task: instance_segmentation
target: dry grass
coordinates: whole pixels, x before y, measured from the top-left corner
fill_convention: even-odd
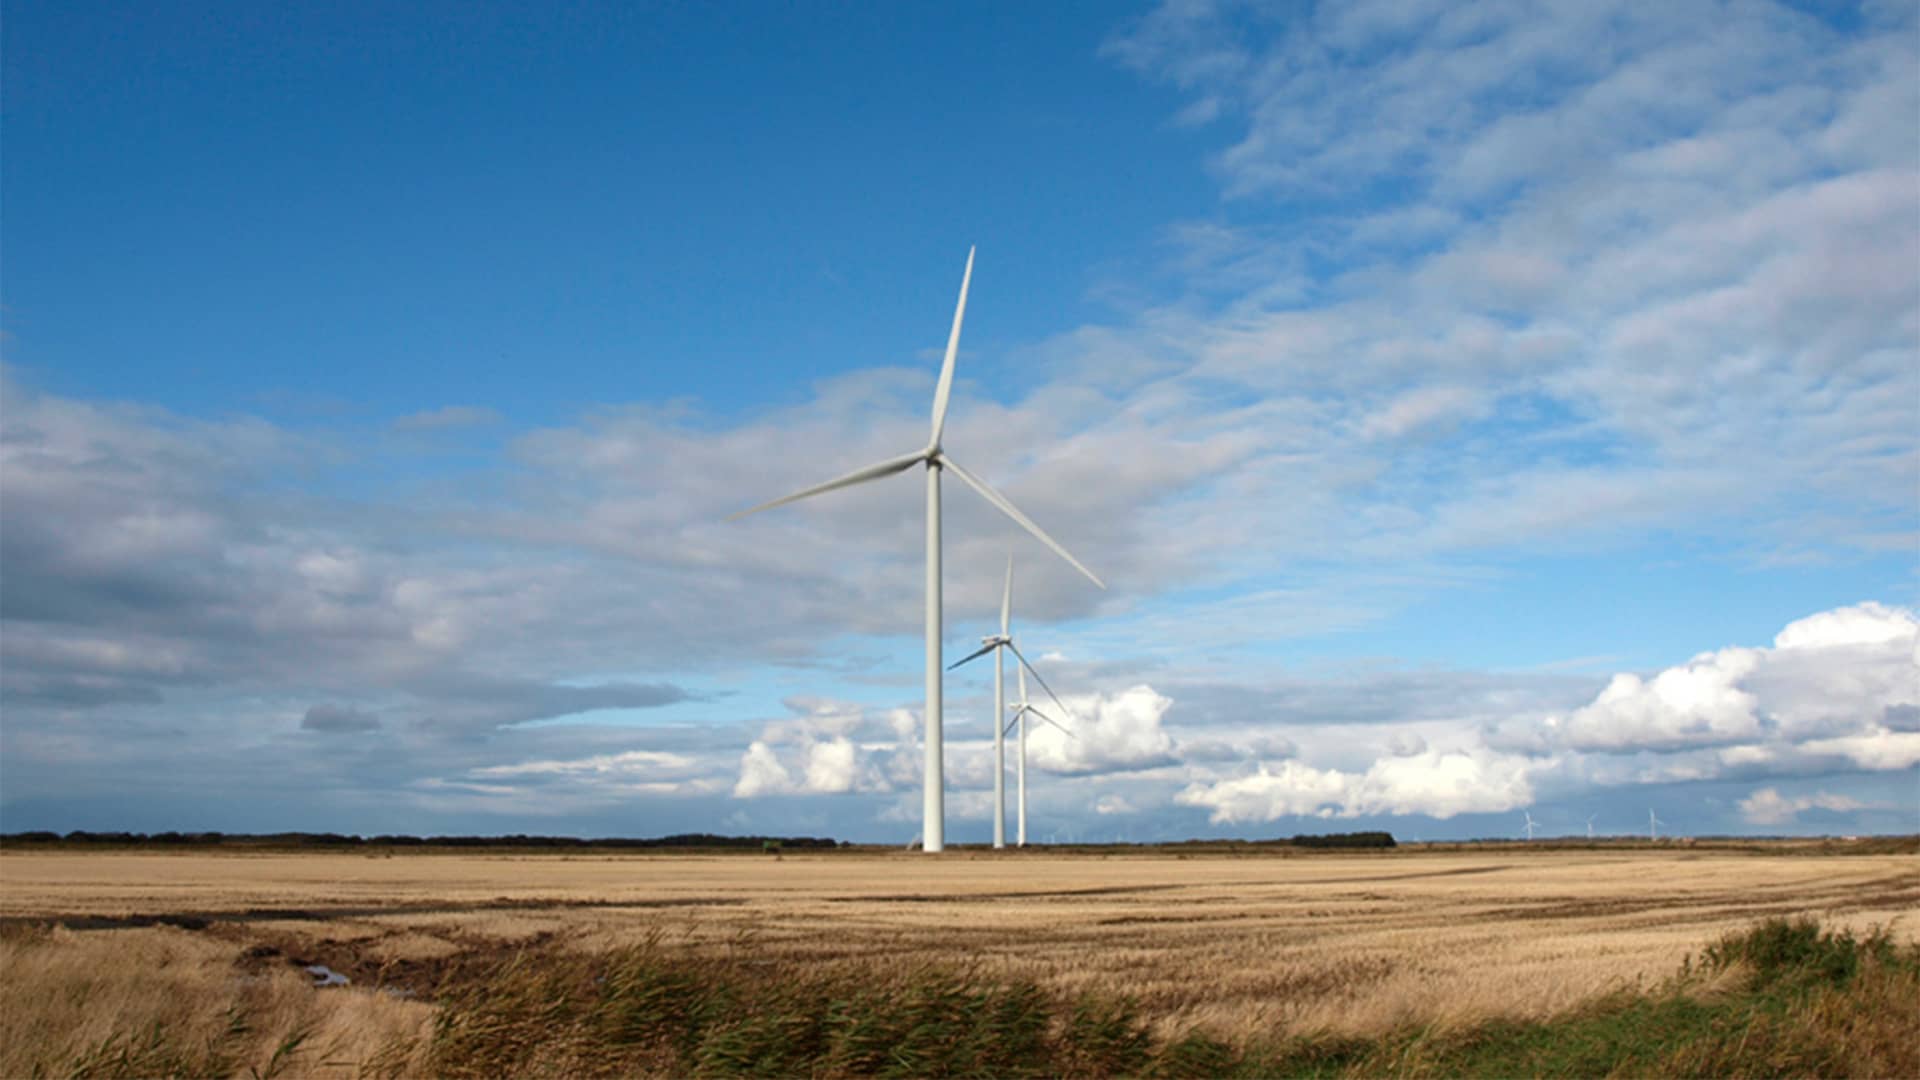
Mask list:
[[[1649,988],[1671,974],[1680,957],[1762,917],[1813,914],[1835,929],[1886,927],[1897,942],[1920,940],[1920,864],[1911,855],[1786,858],[1672,850],[1326,855],[1298,858],[833,855],[758,857],[21,853],[0,854],[0,915],[12,920],[179,915],[206,929],[87,930],[6,944],[6,1046],[57,1044],[64,1061],[150,1021],[185,1024],[158,999],[225,1002],[196,1006],[196,1033],[240,1007],[253,1033],[244,1059],[208,1071],[244,1074],[300,1029],[296,1072],[313,1073],[325,1062],[376,1073],[412,1060],[425,1005],[357,989],[382,984],[434,996],[451,971],[529,948],[593,959],[651,939],[676,957],[857,980],[878,972],[943,968],[988,985],[1031,986],[1053,1001],[1127,996],[1161,1038],[1197,1031],[1234,1044],[1289,1035],[1374,1037],[1414,1025],[1444,1033],[1499,1018],[1522,1022],[1566,1013],[1620,989]],[[284,964],[259,985],[236,981],[236,959],[263,945],[330,965],[355,977],[355,991],[315,994]],[[121,993],[140,1006],[112,1023],[101,1005],[50,1013],[19,999],[15,986],[84,986],[83,1002]],[[132,982],[122,961],[137,948],[173,950]],[[0,1056],[0,1076],[30,1072],[23,1060]],[[38,1028],[15,1032],[30,1011]]]
[[[10,932],[0,943],[0,1076],[300,1075],[313,1076],[419,1075],[434,1009],[427,1005],[369,991],[314,991],[308,977],[290,965],[249,966],[233,943],[170,927],[78,933],[56,928],[45,932]]]

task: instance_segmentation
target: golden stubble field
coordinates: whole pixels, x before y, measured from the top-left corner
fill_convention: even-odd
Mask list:
[[[1545,1016],[1622,985],[1646,984],[1671,974],[1683,955],[1768,915],[1814,914],[1833,927],[1889,926],[1900,941],[1920,941],[1920,860],[1911,855],[1775,855],[1675,848],[1175,857],[1036,853],[737,855],[304,854],[11,852],[0,855],[0,921],[13,928],[65,919],[62,941],[135,950],[187,935],[236,957],[264,946],[350,974],[359,988],[431,989],[434,971],[453,960],[532,946],[593,951],[652,937],[674,950],[817,966],[936,966],[1031,980],[1068,996],[1090,990],[1130,995],[1167,1031],[1199,1027],[1229,1037],[1273,1031],[1373,1033],[1406,1022],[1470,1022],[1494,1015]],[[193,927],[126,925],[159,915]]]

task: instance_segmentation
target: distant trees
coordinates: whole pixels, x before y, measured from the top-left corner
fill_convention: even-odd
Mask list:
[[[0,845],[9,846],[233,846],[319,848],[437,847],[442,848],[525,848],[569,850],[719,849],[762,850],[768,843],[784,850],[834,849],[842,845],[832,838],[798,837],[732,836],[702,833],[680,834],[655,838],[582,838],[515,834],[488,836],[421,836],[385,834],[368,837],[330,833],[285,832],[272,834],[178,833],[93,832],[77,830],[63,834],[47,831],[29,831],[0,835]]]
[[[358,835],[332,833],[286,832],[266,834],[230,834],[218,832],[94,832],[78,830],[62,834],[49,831],[29,831],[0,835],[0,847],[54,846],[172,847],[227,847],[344,849],[436,848],[441,849],[529,849],[559,851],[709,850],[784,851],[831,850],[853,844],[820,837],[731,836],[707,833],[684,833],[652,838],[586,838],[516,834],[481,836],[418,836],[402,834]],[[1397,845],[1392,835],[1384,830],[1260,840],[1193,840],[1167,845],[1185,850],[1274,846],[1313,849],[1391,849]]]
[[[1382,831],[1363,831],[1350,833],[1318,835],[1296,835],[1289,841],[1293,846],[1311,848],[1374,849],[1396,847],[1396,842],[1390,833]]]

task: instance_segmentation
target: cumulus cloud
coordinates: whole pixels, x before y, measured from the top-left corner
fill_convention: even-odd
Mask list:
[[[1699,657],[1685,665],[1663,671],[1649,681],[1629,673],[1616,675],[1593,703],[1575,712],[1559,726],[1562,740],[1579,750],[1677,747],[1742,741],[1758,735],[1761,721],[1755,714],[1756,698],[1739,686],[1761,661],[1755,650],[1729,649]]]
[[[1920,765],[1920,732],[1909,730],[1920,694],[1920,666],[1914,650],[1920,623],[1909,610],[1865,602],[1814,614],[1787,625],[1769,647],[1726,647],[1648,676],[1616,674],[1585,704],[1563,711],[1511,710],[1474,725],[1428,719],[1370,730],[1299,715],[1284,727],[1291,739],[1285,761],[1264,754],[1254,770],[1220,770],[1212,753],[1188,755],[1190,781],[1173,796],[1176,803],[1206,810],[1215,824],[1260,823],[1290,816],[1342,817],[1423,815],[1441,818],[1532,806],[1543,789],[1557,794],[1753,776],[1816,776],[1838,772],[1895,773]],[[1224,732],[1178,742],[1208,749],[1235,736]],[[1767,795],[1747,813],[1781,814],[1778,801]],[[1831,800],[1798,806],[1844,809]]]
[[[1848,796],[1819,792],[1812,795],[1792,797],[1783,796],[1776,788],[1769,787],[1757,790],[1739,802],[1740,813],[1746,822],[1756,825],[1780,825],[1792,823],[1802,812],[1813,809],[1843,812],[1863,809],[1866,805]]]
[[[1777,635],[1772,649],[1732,647],[1701,655],[1647,679],[1631,674],[1618,674],[1589,706],[1547,721],[1548,737],[1574,750],[1678,749],[1704,746],[1791,741],[1810,753],[1840,753],[1864,768],[1904,768],[1910,757],[1906,735],[1886,728],[1883,720],[1920,700],[1920,624],[1912,612],[1870,602],[1818,613],[1790,624]]]
[[[762,795],[787,793],[794,790],[793,779],[772,749],[763,741],[755,740],[741,757],[739,778],[732,791],[737,798],[750,798]]]
[[[1162,726],[1162,719],[1173,702],[1143,683],[1112,695],[1070,695],[1064,699],[1068,714],[1066,732],[1043,722],[1029,722],[1029,764],[1052,772],[1066,774],[1089,774],[1133,770],[1172,762],[1175,742]]]
[[[1911,650],[1920,650],[1920,626],[1912,613],[1873,602],[1859,604],[1815,614],[1789,624],[1774,638],[1775,649],[1829,649],[1859,646],[1869,647],[1906,645]]]
[[[1500,812],[1532,804],[1533,796],[1530,775],[1544,766],[1540,761],[1478,748],[1446,752],[1434,751],[1378,759],[1363,774],[1316,768],[1297,761],[1282,762],[1277,768],[1263,764],[1252,775],[1192,784],[1174,796],[1178,804],[1205,808],[1214,823],[1267,822],[1290,816],[1343,817],[1420,814],[1443,819],[1466,813]]]
[[[913,717],[897,709],[885,721],[875,722],[858,706],[817,698],[791,698],[785,703],[795,716],[766,723],[740,759],[739,775],[732,792],[738,798],[796,794],[827,795],[888,792],[895,783],[917,775],[911,762]]]

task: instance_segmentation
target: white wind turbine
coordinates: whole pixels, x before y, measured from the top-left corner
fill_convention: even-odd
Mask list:
[[[926,468],[925,747],[922,851],[933,853],[944,849],[943,721],[941,647],[942,613],[940,474],[947,469],[1103,589],[1104,583],[1000,494],[951,458],[942,448],[941,442],[975,253],[971,248],[932,408],[931,436],[927,446],[731,515],[730,520],[823,493],[892,475],[923,463]]]
[[[1000,650],[1011,650],[1020,666],[1032,671],[1031,666],[1018,648],[1010,634],[1010,610],[1013,561],[1009,553],[1004,581],[999,634],[982,637],[982,647],[947,668],[953,670],[991,652],[994,656],[994,717],[994,819],[993,848],[1005,848],[1005,805],[1004,792],[1005,756],[1005,736],[1010,725],[999,722],[1007,713],[1004,690],[1004,656]],[[1021,798],[1024,806],[1024,747],[1023,743]]]
[[[1587,838],[1591,841],[1594,837],[1594,828],[1593,823],[1597,813],[1589,816],[1586,820]]]
[[[1534,832],[1536,824],[1527,811],[1523,811],[1525,818],[1525,831],[1527,840],[1532,841],[1534,837]]]
[[[1658,825],[1666,823],[1656,818],[1653,808],[1649,808],[1650,834],[1650,841],[1657,842],[1657,829]]]
[[[1026,777],[1028,716],[1032,715],[1054,726],[1070,738],[1075,738],[1072,731],[1028,701],[1025,674],[1032,669],[1021,657],[1022,663],[1016,669],[1020,699],[1013,709],[1014,717],[1002,729],[1002,736],[1016,725],[1019,729],[1017,775],[1017,846],[1024,847],[1027,842],[1027,812]],[[1072,715],[1035,670],[1035,678],[1059,706],[1063,714]]]

